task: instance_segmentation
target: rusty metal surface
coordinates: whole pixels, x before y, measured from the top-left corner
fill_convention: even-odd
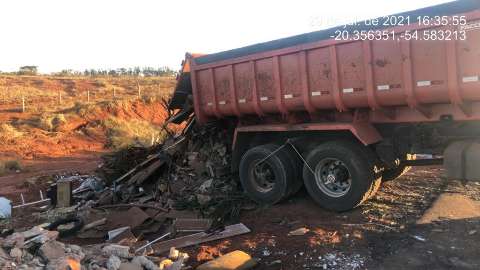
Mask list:
[[[480,29],[474,29],[468,33],[468,39],[464,41],[409,41],[405,40],[369,41],[340,41],[328,39],[264,51],[235,58],[201,64],[191,61],[191,75],[194,107],[197,118],[201,123],[212,119],[233,116],[257,115],[264,116],[269,114],[288,115],[297,112],[306,112],[313,118],[322,111],[352,112],[358,109],[371,108],[369,121],[373,123],[388,123],[438,121],[442,114],[451,114],[455,120],[480,120],[480,80],[480,63],[478,59],[480,51]],[[388,29],[398,34],[411,30],[425,31],[433,28],[422,25],[412,24],[404,26],[393,27]],[[480,21],[480,5],[478,9],[464,13],[469,23]],[[440,111],[445,105],[449,106],[446,112]]]

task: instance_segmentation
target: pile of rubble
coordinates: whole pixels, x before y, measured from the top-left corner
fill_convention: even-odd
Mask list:
[[[27,231],[14,233],[5,238],[0,238],[0,266],[4,269],[67,269],[67,265],[73,267],[72,269],[80,269],[74,267],[81,264],[79,262],[85,258],[82,248],[76,245],[66,245],[60,242],[56,241],[59,232],[46,230],[40,226],[36,226]]]
[[[48,192],[48,199],[53,207],[43,206],[34,214],[46,223],[22,232],[5,231],[0,239],[0,265],[5,268],[36,269],[158,269],[180,270],[186,265],[188,255],[175,249],[186,247],[250,232],[248,228],[240,223],[234,224],[242,209],[253,205],[243,195],[236,179],[230,172],[231,150],[229,132],[221,125],[198,126],[191,122],[181,134],[166,140],[164,144],[151,149],[133,148],[105,156],[100,175],[110,180],[105,181],[97,177],[62,177]],[[229,256],[239,257],[242,264],[246,261],[253,265],[254,261],[247,255],[238,252]],[[97,244],[85,246],[64,243],[77,243],[84,241]]]

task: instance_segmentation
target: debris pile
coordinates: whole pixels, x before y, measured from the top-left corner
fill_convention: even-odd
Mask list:
[[[67,269],[67,265],[73,269],[79,269],[74,266],[80,266],[80,262],[86,257],[83,251],[79,246],[66,244],[56,241],[59,235],[58,231],[53,231],[47,230],[40,226],[36,226],[29,230],[22,232],[16,232],[4,238],[0,238],[0,265],[2,269]]]
[[[150,149],[130,148],[104,157],[104,163],[99,170],[106,181],[94,176],[82,176],[62,177],[47,191],[48,201],[52,207],[42,206],[34,215],[39,216],[44,224],[23,232],[9,232],[1,239],[0,264],[5,267],[16,267],[27,269],[76,269],[75,263],[90,269],[182,269],[189,257],[177,249],[251,232],[246,226],[240,223],[234,224],[242,208],[252,204],[244,197],[234,175],[230,173],[231,149],[228,129],[215,124],[200,127],[191,122],[180,135],[167,139],[164,144]],[[73,239],[102,243],[83,247],[67,244]]]
[[[222,223],[226,220],[231,220],[237,217],[242,206],[249,203],[243,195],[236,179],[230,172],[231,150],[229,132],[219,125],[197,126],[190,124],[180,136],[168,140],[155,154],[151,155],[133,169],[116,179],[112,188],[101,194],[98,203],[100,205],[137,202],[142,204],[148,202],[162,209],[171,209],[196,211],[203,217],[209,217]],[[118,156],[112,155],[108,156],[102,170],[107,174],[112,171],[118,171],[117,165],[134,164],[134,160],[128,161],[129,157],[134,159],[146,153],[150,150],[141,151],[136,147],[131,155],[120,151]]]

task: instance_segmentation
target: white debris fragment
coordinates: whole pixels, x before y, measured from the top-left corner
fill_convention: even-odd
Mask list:
[[[412,237],[416,240],[420,241],[421,242],[426,242],[426,239],[424,237],[417,235],[413,235]]]

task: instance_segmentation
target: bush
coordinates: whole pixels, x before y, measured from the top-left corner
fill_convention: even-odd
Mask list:
[[[3,162],[4,166],[7,169],[5,170],[15,171],[19,171],[23,170],[23,166],[19,160],[7,160]]]
[[[114,117],[110,117],[102,122],[103,127],[105,128],[108,139],[108,147],[115,149],[119,149],[131,146],[147,147],[160,142],[164,140],[165,134],[159,127],[153,125],[146,121],[134,119],[129,120],[125,120]]]
[[[23,167],[20,161],[18,160],[3,160],[5,161],[0,161],[0,175],[3,175],[8,172],[14,172],[23,170]]]
[[[49,131],[55,131],[57,130],[59,126],[66,123],[67,121],[64,115],[62,114],[42,114],[39,119],[38,117],[37,123],[37,127],[44,130]]]
[[[81,117],[86,117],[89,115],[94,114],[98,109],[99,111],[99,107],[102,106],[102,102],[96,103],[89,103],[75,102],[75,103],[71,111],[69,112],[72,112]]]

